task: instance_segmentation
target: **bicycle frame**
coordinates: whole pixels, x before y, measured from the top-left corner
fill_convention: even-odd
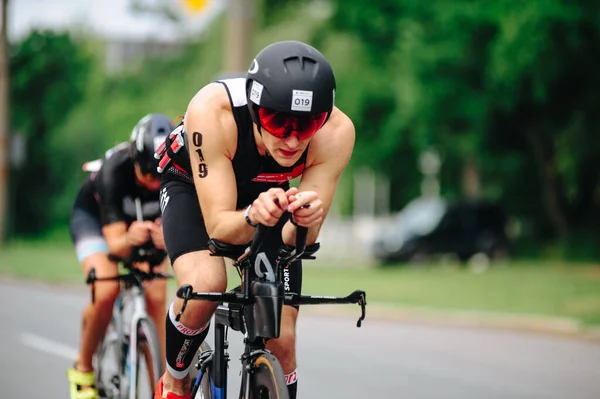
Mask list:
[[[121,375],[121,377],[128,377],[128,386],[126,387],[129,393],[128,399],[136,399],[137,375],[136,371],[138,359],[137,354],[138,336],[137,331],[141,321],[146,320],[150,323],[153,323],[147,313],[146,306],[145,293],[142,282],[156,278],[168,278],[171,276],[161,273],[147,273],[132,267],[129,263],[124,261],[124,265],[129,272],[112,277],[97,278],[95,268],[91,269],[87,279],[87,284],[92,284],[92,302],[94,302],[95,296],[95,282],[102,281],[124,281],[126,285],[119,294],[118,301],[122,301],[129,296],[132,301],[133,310],[130,320],[120,319],[121,328],[117,328],[117,336],[118,342],[123,342],[127,341],[128,347],[128,352],[125,367],[127,375]],[[160,356],[157,358],[153,358],[153,370],[160,374],[162,368],[162,364]],[[126,338],[122,327],[125,323],[129,324],[129,337]],[[114,310],[120,312],[121,318],[124,314],[119,310]],[[119,388],[120,392],[123,388],[121,385]]]
[[[133,370],[137,370],[138,364],[137,348],[138,342],[138,325],[142,319],[150,320],[146,310],[146,305],[144,291],[141,285],[133,285],[130,289],[134,302],[134,311],[131,318],[129,330],[129,346],[128,361],[129,387],[129,399],[136,399],[137,395],[136,391],[138,374]],[[160,368],[160,358],[158,359],[152,359],[154,363],[152,369],[159,373]],[[123,295],[127,295],[126,291]]]
[[[269,352],[265,349],[267,339],[279,337],[280,318],[263,310],[255,314],[255,309],[262,297],[251,290],[257,285],[252,284],[259,280],[251,276],[252,261],[259,248],[267,228],[259,225],[250,246],[233,246],[213,240],[208,241],[211,255],[231,258],[242,277],[241,293],[231,292],[222,293],[204,292],[193,292],[191,285],[184,285],[178,289],[177,296],[183,299],[182,307],[176,317],[178,321],[190,299],[203,300],[220,303],[215,313],[215,347],[212,352],[205,355],[201,354],[197,366],[199,372],[194,385],[199,386],[206,369],[210,364],[212,372],[210,376],[211,390],[214,399],[225,399],[227,391],[227,365],[229,358],[227,351],[228,345],[226,329],[231,328],[244,334],[245,349],[241,358],[242,366],[242,378],[239,398],[250,398],[249,371],[253,362],[260,354]],[[283,270],[297,259],[314,259],[313,255],[318,249],[318,244],[312,253],[305,255],[306,245],[307,229],[299,226],[296,233],[296,247],[282,247],[277,256],[275,282],[270,285],[265,284],[266,290],[283,300],[279,303],[273,298],[273,308],[269,308],[268,300],[265,308],[276,311],[284,305],[354,304],[358,303],[361,307],[361,316],[358,320],[357,327],[361,326],[366,314],[366,294],[362,291],[358,290],[345,297],[299,295],[295,293],[284,293],[282,281]],[[258,332],[254,323],[255,315],[264,313],[268,323],[276,324],[275,328],[267,327],[265,336]]]

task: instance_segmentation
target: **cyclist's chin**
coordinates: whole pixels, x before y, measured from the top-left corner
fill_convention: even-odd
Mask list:
[[[300,150],[294,151],[290,151],[278,150],[271,154],[271,155],[278,164],[284,167],[290,167],[294,165],[302,155],[302,151]]]

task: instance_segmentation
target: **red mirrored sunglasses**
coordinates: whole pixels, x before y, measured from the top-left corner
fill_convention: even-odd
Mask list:
[[[258,109],[258,114],[261,125],[266,131],[277,138],[282,139],[289,137],[295,133],[299,140],[304,140],[313,136],[324,124],[328,114],[327,112],[314,115],[298,116],[277,111],[267,108],[262,107]]]

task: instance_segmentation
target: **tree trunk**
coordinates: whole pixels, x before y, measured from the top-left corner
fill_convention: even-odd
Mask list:
[[[9,74],[8,61],[7,24],[8,0],[1,0],[1,6],[0,46],[0,246],[6,242],[6,230],[7,224],[6,217],[8,206],[8,187],[9,155],[8,149],[9,143],[9,128],[10,124],[9,117]]]
[[[549,216],[557,232],[561,237],[565,237],[569,231],[569,224],[566,216],[561,206],[561,193],[559,188],[560,184],[554,161],[554,151],[545,144],[539,130],[535,129],[527,129],[526,134],[532,146],[534,157],[539,169],[542,183],[545,194],[546,205]]]
[[[250,67],[252,43],[252,24],[255,12],[252,0],[229,0],[228,11],[228,20],[226,33],[227,45],[224,50],[224,65],[226,73],[240,73],[244,72]]]
[[[480,187],[480,176],[478,167],[475,159],[472,157],[467,160],[463,166],[463,173],[462,180],[463,192],[464,196],[468,199],[474,199],[479,197],[481,192]]]

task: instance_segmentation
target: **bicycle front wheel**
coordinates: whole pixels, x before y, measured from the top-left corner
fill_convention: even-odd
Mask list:
[[[283,370],[278,360],[272,355],[267,353],[261,355],[254,360],[251,374],[250,375],[250,399],[289,399],[288,390],[285,381]]]
[[[120,386],[122,365],[123,360],[121,350],[122,342],[119,338],[119,336],[113,323],[111,323],[94,357],[93,363],[97,379],[96,383],[99,394],[99,398],[104,399],[118,399]]]
[[[155,328],[151,321],[143,319],[138,323],[137,358],[137,370],[133,371],[136,373],[136,398],[141,399],[145,399],[153,397],[154,391],[158,381],[163,372],[162,367],[162,363],[160,353],[160,346]]]

